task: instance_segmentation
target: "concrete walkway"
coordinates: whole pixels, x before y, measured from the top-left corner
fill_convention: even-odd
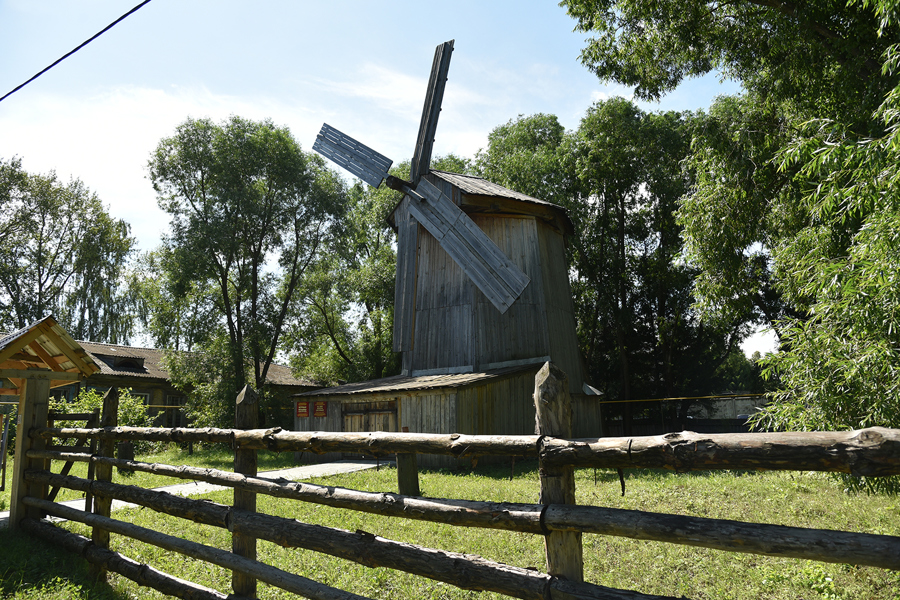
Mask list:
[[[310,479],[377,468],[379,463],[373,460],[343,460],[334,462],[302,466],[272,471],[262,472],[258,474],[259,479],[297,481],[304,481]],[[201,495],[216,491],[228,489],[228,487],[199,481],[154,488],[158,491],[162,491],[181,496],[188,496]],[[84,511],[84,498],[62,502],[60,504]],[[137,505],[118,500],[113,500],[112,510],[134,507]],[[0,515],[0,529],[8,528],[9,516],[9,511],[2,511]],[[381,460],[382,465],[389,464]]]

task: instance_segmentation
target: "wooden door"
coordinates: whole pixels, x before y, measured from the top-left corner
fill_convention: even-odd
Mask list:
[[[380,402],[356,403],[342,403],[343,432],[374,432],[378,431],[395,432],[399,431],[396,401],[384,401]],[[356,457],[361,455],[344,455],[348,457],[351,456]]]

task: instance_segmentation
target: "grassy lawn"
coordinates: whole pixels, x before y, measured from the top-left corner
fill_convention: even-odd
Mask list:
[[[708,473],[684,475],[648,471],[627,473],[627,492],[623,498],[614,472],[583,470],[577,473],[578,503],[719,518],[885,534],[900,536],[900,498],[846,494],[835,480],[820,474],[759,473]],[[587,534],[584,538],[585,577],[593,583],[651,593],[702,599],[845,599],[900,600],[900,573],[876,569],[730,553]],[[526,534],[462,528],[336,510],[327,507],[259,496],[259,511],[349,530],[361,529],[384,537],[445,550],[477,554],[504,563],[544,570],[542,538]],[[0,531],[0,596],[19,598],[154,598],[163,596],[112,575],[111,586],[90,587],[83,565],[39,544]],[[266,542],[258,543],[261,561],[355,593],[375,598],[480,599],[500,596],[460,590],[448,585],[384,569],[371,569],[308,551],[284,549]],[[535,462],[519,462],[514,479],[509,479],[509,467],[480,467],[474,472],[431,471],[420,474],[422,493],[428,496],[532,503],[538,500],[538,477]],[[113,548],[141,562],[222,591],[230,590],[230,572],[114,535]],[[118,518],[221,548],[231,548],[228,532],[157,515],[147,509],[116,512]],[[396,470],[384,469],[323,478],[319,483],[369,491],[395,491]],[[140,458],[159,462],[201,464],[199,456],[174,451]],[[289,466],[291,455],[260,457],[261,469]],[[120,482],[151,486],[167,484],[138,473],[130,477],[114,476]],[[204,465],[229,468],[229,454],[209,454]],[[290,595],[260,584],[260,598],[286,598]],[[224,504],[231,503],[231,492],[216,492],[207,498]],[[87,533],[79,524],[69,523],[69,529]]]

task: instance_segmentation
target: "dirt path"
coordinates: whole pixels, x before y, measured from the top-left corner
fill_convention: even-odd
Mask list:
[[[258,473],[260,478],[274,480],[282,479],[292,481],[301,481],[321,477],[376,468],[378,463],[373,460],[348,460],[302,466]],[[162,491],[181,496],[187,496],[200,495],[229,488],[225,486],[215,485],[204,482],[192,481],[192,482],[154,488],[158,491]],[[84,499],[78,499],[59,503],[64,505],[82,510],[84,509]],[[136,505],[115,499],[112,504],[112,510],[131,507]],[[8,527],[9,511],[2,511],[0,515],[0,530]]]

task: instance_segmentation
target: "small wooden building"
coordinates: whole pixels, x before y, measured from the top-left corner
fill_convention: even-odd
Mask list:
[[[402,354],[402,373],[396,377],[317,390],[297,396],[297,430],[350,431],[404,431],[428,433],[529,434],[534,430],[533,388],[535,372],[549,360],[567,373],[575,407],[576,435],[599,435],[599,408],[589,397],[594,392],[586,383],[576,336],[574,310],[565,255],[565,237],[573,228],[563,208],[503,187],[478,177],[431,170],[424,176],[465,212],[530,280],[524,291],[504,313],[497,309],[428,231],[418,223],[407,208],[414,200],[406,195],[390,216],[398,235],[398,249],[393,340],[394,350]],[[438,457],[420,458],[420,462],[437,466],[448,462]]]

